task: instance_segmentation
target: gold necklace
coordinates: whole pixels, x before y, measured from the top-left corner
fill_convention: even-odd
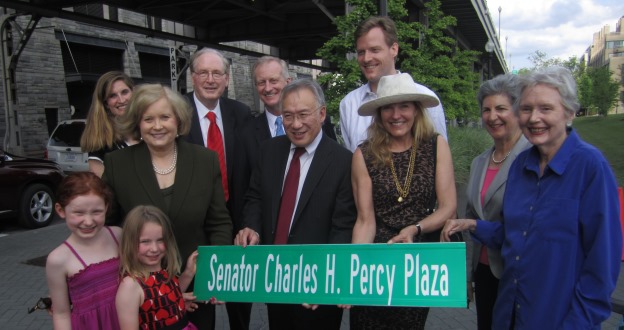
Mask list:
[[[409,166],[403,187],[400,185],[395,169],[393,159],[391,154],[391,171],[393,178],[394,182],[399,193],[398,202],[403,202],[409,193],[409,190],[413,173],[416,154],[416,149],[412,144],[412,150],[410,156]]]

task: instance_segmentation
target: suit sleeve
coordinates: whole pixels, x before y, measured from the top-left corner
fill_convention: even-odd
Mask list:
[[[330,243],[351,243],[353,228],[355,224],[357,214],[354,199],[351,180],[351,153],[349,152],[349,156],[345,157],[343,162],[337,165],[346,169],[341,177],[337,193],[334,210],[332,217],[332,227],[329,240]]]
[[[261,165],[263,162],[263,156],[264,152],[260,152],[259,160],[255,162],[249,184],[244,200],[244,208],[242,214],[242,228],[248,227],[261,234],[261,241],[263,241],[267,238],[262,237],[262,191],[261,182],[262,174]],[[263,151],[267,148],[262,148]]]
[[[102,176],[102,180],[107,184],[113,194],[113,198],[108,208],[107,213],[105,224],[108,226],[122,226],[122,220],[120,214],[121,214],[120,205],[117,200],[116,195],[116,190],[114,176],[114,162],[112,158],[110,153],[105,155],[105,161],[107,165],[104,168],[104,172]]]
[[[220,167],[215,153],[215,156],[209,158],[210,166],[213,170],[212,181],[212,195],[204,223],[204,230],[212,245],[232,245],[232,222],[228,211],[226,205],[222,184]]]

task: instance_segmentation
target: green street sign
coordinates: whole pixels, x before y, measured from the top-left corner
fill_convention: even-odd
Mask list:
[[[231,302],[299,303],[320,304],[342,304],[380,306],[466,307],[466,253],[465,242],[453,243],[378,244],[270,245],[249,246],[245,248],[238,246],[200,246],[194,292],[198,300],[208,300],[213,297],[220,301]]]

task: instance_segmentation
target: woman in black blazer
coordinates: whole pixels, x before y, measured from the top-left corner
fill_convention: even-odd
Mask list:
[[[186,101],[177,93],[168,88],[158,84],[146,84],[136,88],[126,114],[121,118],[120,129],[124,134],[142,141],[138,144],[106,155],[106,165],[103,178],[115,193],[115,209],[108,217],[108,223],[121,224],[126,213],[138,205],[153,205],[164,211],[171,221],[182,259],[187,260],[188,256],[201,245],[231,245],[232,225],[225,202],[218,159],[216,153],[200,146],[190,144],[177,137],[188,134],[190,126],[191,111]],[[214,306],[199,304],[199,310],[189,314],[189,319],[201,329],[214,329]]]

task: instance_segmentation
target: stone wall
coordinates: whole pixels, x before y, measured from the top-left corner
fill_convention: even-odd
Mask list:
[[[26,156],[42,157],[49,137],[48,133],[45,108],[58,109],[58,122],[71,118],[71,114],[61,47],[66,47],[65,41],[57,39],[56,34],[69,34],[92,38],[94,40],[122,42],[126,45],[123,54],[124,71],[133,78],[141,79],[141,63],[137,45],[141,45],[166,49],[171,46],[181,45],[173,41],[148,37],[144,35],[123,31],[114,30],[57,18],[42,18],[18,61],[16,78],[17,84],[17,110],[22,139],[22,147]],[[229,52],[223,53],[231,62],[230,82],[228,90],[228,97],[247,104],[255,113],[263,110],[251,79],[251,67],[255,61],[255,57]],[[119,21],[145,27],[147,23],[146,16],[120,9],[118,13]],[[276,51],[270,47],[247,41],[228,43],[228,45],[269,54]],[[4,102],[0,106],[0,132],[3,139],[6,126]],[[291,67],[291,75],[295,78],[300,74],[305,72],[307,76],[311,76],[310,69]],[[188,70],[185,81],[180,81],[179,84],[186,84],[187,90],[192,91],[192,81]],[[190,45],[184,45],[182,50],[192,53],[197,47]],[[164,22],[163,26],[165,30],[172,29],[175,25]],[[27,19],[18,19],[20,26],[26,26]],[[0,89],[0,96],[4,97],[4,91]]]

